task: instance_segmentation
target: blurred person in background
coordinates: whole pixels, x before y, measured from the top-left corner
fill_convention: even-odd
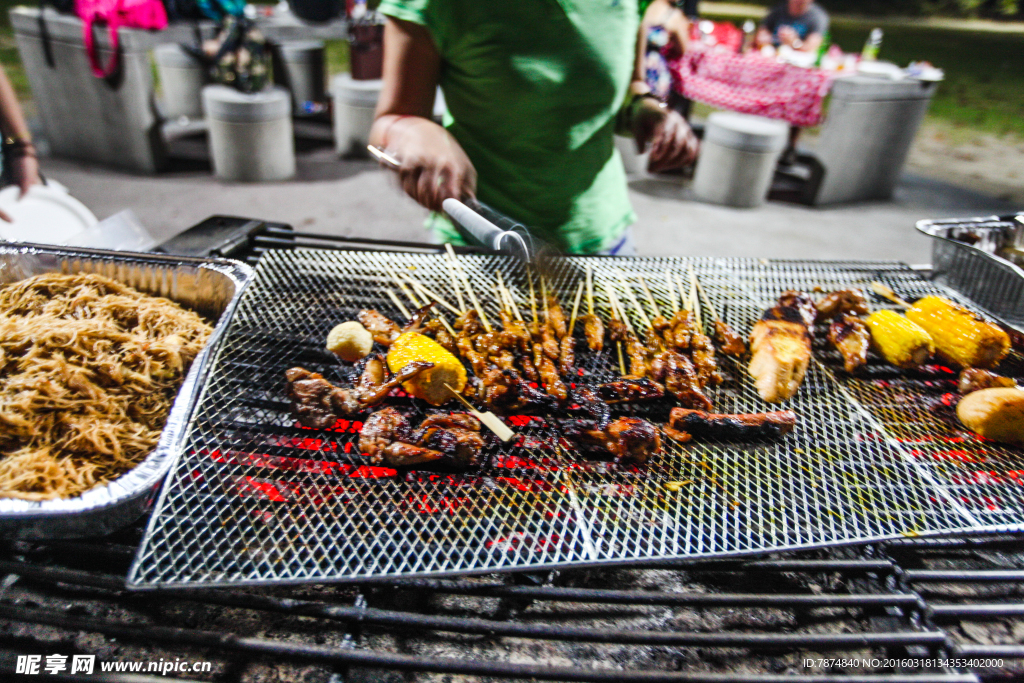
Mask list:
[[[19,199],[24,196],[32,185],[41,183],[36,150],[16,94],[4,70],[0,67],[0,133],[3,137],[0,177],[3,185],[16,185],[20,188]],[[0,210],[0,219],[10,222],[12,218]]]
[[[650,146],[650,170],[689,166],[696,156],[698,142],[684,119],[655,98],[644,79],[638,44],[639,12],[636,0],[517,0],[513,2],[479,2],[475,0],[382,0],[379,10],[385,15],[383,86],[370,141],[400,159],[399,177],[406,194],[435,212],[428,221],[438,241],[463,243],[457,231],[440,212],[443,199],[474,197],[530,228],[539,237],[567,253],[633,253],[630,227],[636,218],[628,198],[625,170],[612,140],[615,129],[632,133],[641,147]],[[443,127],[430,119],[437,84],[442,88],[448,110]]]
[[[653,0],[647,7],[641,20],[638,61],[643,66],[643,73],[639,75],[645,80],[652,93],[674,110],[680,113],[685,119],[689,118],[691,102],[672,89],[672,78],[668,63],[669,58],[677,57],[686,51],[689,43],[691,25],[684,8],[684,2],[671,0]]]
[[[772,9],[766,16],[757,33],[756,44],[759,48],[769,44],[777,48],[784,45],[798,51],[815,52],[820,47],[829,27],[829,17],[825,10],[810,0],[789,0]]]

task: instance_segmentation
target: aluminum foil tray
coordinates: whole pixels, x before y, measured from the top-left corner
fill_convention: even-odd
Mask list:
[[[933,238],[933,276],[935,280],[964,294],[976,304],[1018,331],[1024,334],[1024,269],[999,255],[1007,248],[1014,248],[1018,254],[1024,254],[1024,212],[1014,215],[956,219],[924,220],[917,223],[917,230]]]
[[[94,488],[75,498],[37,502],[0,498],[0,536],[21,539],[66,538],[104,535],[133,522],[150,509],[160,485],[176,457],[180,454],[186,425],[198,392],[210,370],[210,359],[223,335],[236,305],[253,272],[247,265],[232,261],[45,246],[41,245],[0,243],[0,285],[47,273],[95,273],[112,278],[146,293],[169,298],[217,322],[209,342],[193,363],[181,386],[156,449],[137,467],[106,485]]]
[[[683,445],[670,442],[647,466],[619,469],[583,460],[549,415],[515,416],[508,421],[523,439],[491,449],[482,470],[464,474],[395,471],[371,467],[358,451],[359,419],[341,420],[328,430],[305,429],[291,416],[285,392],[284,370],[298,364],[345,385],[354,371],[322,348],[329,328],[368,306],[402,319],[386,292],[394,287],[386,267],[405,272],[453,303],[456,299],[444,259],[436,254],[318,251],[274,251],[265,255],[229,326],[187,431],[184,453],[163,490],[128,579],[133,587],[298,583],[462,574],[741,555],[905,537],[1016,528],[1023,520],[1024,490],[1013,477],[1024,468],[1020,450],[995,447],[958,430],[941,398],[955,389],[955,373],[938,365],[905,374],[875,359],[858,378],[844,374],[840,357],[820,338],[807,380],[794,399],[773,409],[760,400],[742,363],[724,362],[725,383],[712,395],[718,412],[739,413],[789,408],[800,415],[795,431],[779,441],[696,441]],[[908,299],[932,292],[964,300],[894,262],[798,262],[719,259],[589,257],[557,259],[550,281],[568,309],[587,264],[594,268],[598,314],[608,319],[607,283],[627,302],[617,271],[636,285],[641,274],[658,301],[667,306],[666,269],[686,282],[692,267],[707,293],[704,321],[720,315],[743,335],[785,289],[833,289],[881,281]],[[461,256],[472,286],[492,320],[498,317],[493,287],[499,271],[528,316],[529,290],[522,265],[501,256]],[[598,383],[620,375],[615,344],[600,354],[578,353],[581,382]],[[617,407],[616,414],[631,414],[663,424],[670,406],[651,404]],[[388,403],[423,417],[422,406],[395,395]],[[1003,369],[1021,375],[1021,358],[1016,354]]]

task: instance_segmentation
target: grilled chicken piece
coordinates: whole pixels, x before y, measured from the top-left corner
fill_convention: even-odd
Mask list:
[[[716,320],[714,324],[715,328],[715,341],[718,345],[718,350],[727,355],[736,357],[740,357],[746,353],[746,346],[742,338],[726,323],[720,320]]]
[[[691,356],[697,371],[697,376],[701,387],[714,386],[720,385],[723,380],[718,370],[717,362],[713,345],[708,337],[698,330],[694,329],[691,338]]]
[[[571,439],[575,439],[583,452],[601,457],[611,456],[618,465],[631,463],[642,464],[661,448],[660,439],[657,428],[649,422],[635,418],[619,418],[612,421],[603,429],[599,429],[596,424],[584,422],[563,422],[562,431]]]
[[[579,407],[579,410],[584,413],[597,424],[597,428],[604,429],[607,425],[610,419],[610,407],[608,403],[599,397],[597,392],[593,387],[584,385],[579,385],[569,393],[571,398]]]
[[[472,336],[460,332],[456,340],[456,346],[460,356],[469,363],[474,373],[478,376],[483,376],[488,367],[486,357],[475,349]]]
[[[558,368],[560,373],[565,377],[570,377],[575,374],[575,338],[568,334],[562,338],[560,344],[560,353],[558,361]]]
[[[560,353],[559,340],[563,337],[558,337],[550,324],[543,328],[540,341],[544,355],[553,361],[558,361]]]
[[[532,387],[515,371],[490,368],[483,375],[480,382],[481,386],[476,389],[476,395],[488,409],[499,414],[511,414],[529,410],[541,412],[556,410],[558,404],[555,398]]]
[[[652,379],[664,385],[665,389],[676,397],[684,407],[712,410],[713,405],[709,398],[703,393],[697,374],[693,365],[687,357],[677,351],[665,350],[652,360]]]
[[[581,318],[584,328],[584,332],[588,346],[592,351],[597,352],[602,351],[603,347],[605,328],[601,320],[595,315],[588,314]]]
[[[647,360],[647,349],[634,335],[630,334],[627,338],[626,343],[626,351],[629,361],[629,375],[635,377],[644,377],[648,375],[650,371]]]
[[[418,361],[409,364],[390,377],[382,357],[378,355],[368,361],[355,388],[340,388],[333,385],[321,375],[299,367],[286,370],[287,394],[292,403],[292,412],[301,423],[312,428],[323,429],[333,426],[339,417],[356,415],[381,402],[394,388],[433,367],[433,363]]]
[[[833,291],[816,303],[817,315],[817,320],[821,321],[837,319],[848,314],[857,315],[868,315],[869,311],[865,297],[861,290],[855,288]]]
[[[1013,379],[996,374],[985,370],[974,368],[968,368],[961,372],[959,378],[958,389],[960,394],[965,395],[979,390],[991,388],[1011,388],[1016,387],[1016,383]]]
[[[453,328],[459,333],[459,336],[470,336],[482,333],[484,329],[479,318],[479,313],[474,309],[468,309],[457,317],[453,324]]]
[[[811,358],[811,335],[810,328],[817,311],[809,297],[799,292],[785,292],[779,301],[779,305],[768,310],[752,329],[750,346],[752,353],[749,370],[754,379],[759,394],[767,402],[777,402],[791,398],[802,383]]]
[[[796,423],[796,414],[791,411],[782,411],[752,414],[715,414],[702,411],[679,408],[673,408],[665,431],[670,437],[683,442],[689,441],[691,436],[726,440],[741,439],[778,438],[791,432]]]
[[[568,391],[559,374],[554,361],[544,353],[543,349],[537,350],[540,344],[535,344],[534,358],[535,366],[546,392],[560,401],[564,401],[568,396]]]
[[[398,325],[388,318],[374,309],[363,309],[356,315],[359,321],[371,334],[375,342],[387,347],[400,336],[401,330]]]
[[[565,314],[559,302],[555,296],[549,294],[546,304],[547,306],[547,320],[549,325],[556,336],[557,340],[561,340],[567,333],[567,324]]]
[[[832,342],[842,355],[846,372],[851,373],[867,363],[867,353],[871,340],[870,332],[862,319],[852,315],[843,315],[840,319],[831,323],[828,334],[828,339]]]
[[[624,377],[624,378],[597,386],[597,393],[600,398],[610,404],[656,400],[665,397],[665,388],[658,383],[648,378]]]
[[[361,452],[369,456],[374,464],[395,467],[406,467],[431,463],[438,463],[465,468],[479,464],[479,455],[485,444],[480,434],[480,423],[470,416],[458,414],[448,415],[436,415],[426,418],[417,430],[413,431],[406,417],[394,408],[387,407],[371,415],[366,421],[360,434],[359,445]]]
[[[629,335],[628,329],[625,324],[625,323],[618,319],[614,318],[610,320],[608,327],[608,335],[610,340],[615,342],[626,341]]]

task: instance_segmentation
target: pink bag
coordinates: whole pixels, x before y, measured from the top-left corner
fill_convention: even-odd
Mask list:
[[[83,22],[83,37],[86,50],[94,75],[99,78],[107,78],[113,75],[118,67],[118,54],[119,40],[117,30],[120,27],[160,30],[165,29],[169,21],[162,0],[75,0],[75,11]],[[112,53],[106,69],[101,65],[93,34],[93,26],[96,21],[105,22],[108,28]]]

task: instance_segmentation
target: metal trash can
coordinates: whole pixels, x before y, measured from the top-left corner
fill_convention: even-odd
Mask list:
[[[293,112],[297,115],[309,115],[319,113],[326,101],[325,53],[324,42],[315,40],[282,41],[275,45],[273,50],[275,82],[291,91],[293,103]]]
[[[763,204],[767,196],[779,156],[787,143],[789,127],[785,122],[754,116],[729,112],[715,112],[708,117],[692,188],[694,197],[700,201],[750,209]]]
[[[374,118],[375,109],[382,87],[383,80],[355,80],[347,72],[334,77],[331,84],[331,95],[333,99],[333,122],[336,151],[340,155],[364,156]]]
[[[208,136],[215,175],[221,180],[247,182],[287,180],[295,175],[295,160],[290,96],[287,90],[277,87],[256,93],[248,94],[223,85],[211,85],[203,89],[202,96],[208,131]]]
[[[157,46],[154,50],[154,55],[162,91],[162,107],[164,116],[169,119],[184,117],[200,119],[203,115],[202,98],[202,89],[207,84],[208,76],[207,70],[197,57],[187,52],[177,43],[166,43]]]

